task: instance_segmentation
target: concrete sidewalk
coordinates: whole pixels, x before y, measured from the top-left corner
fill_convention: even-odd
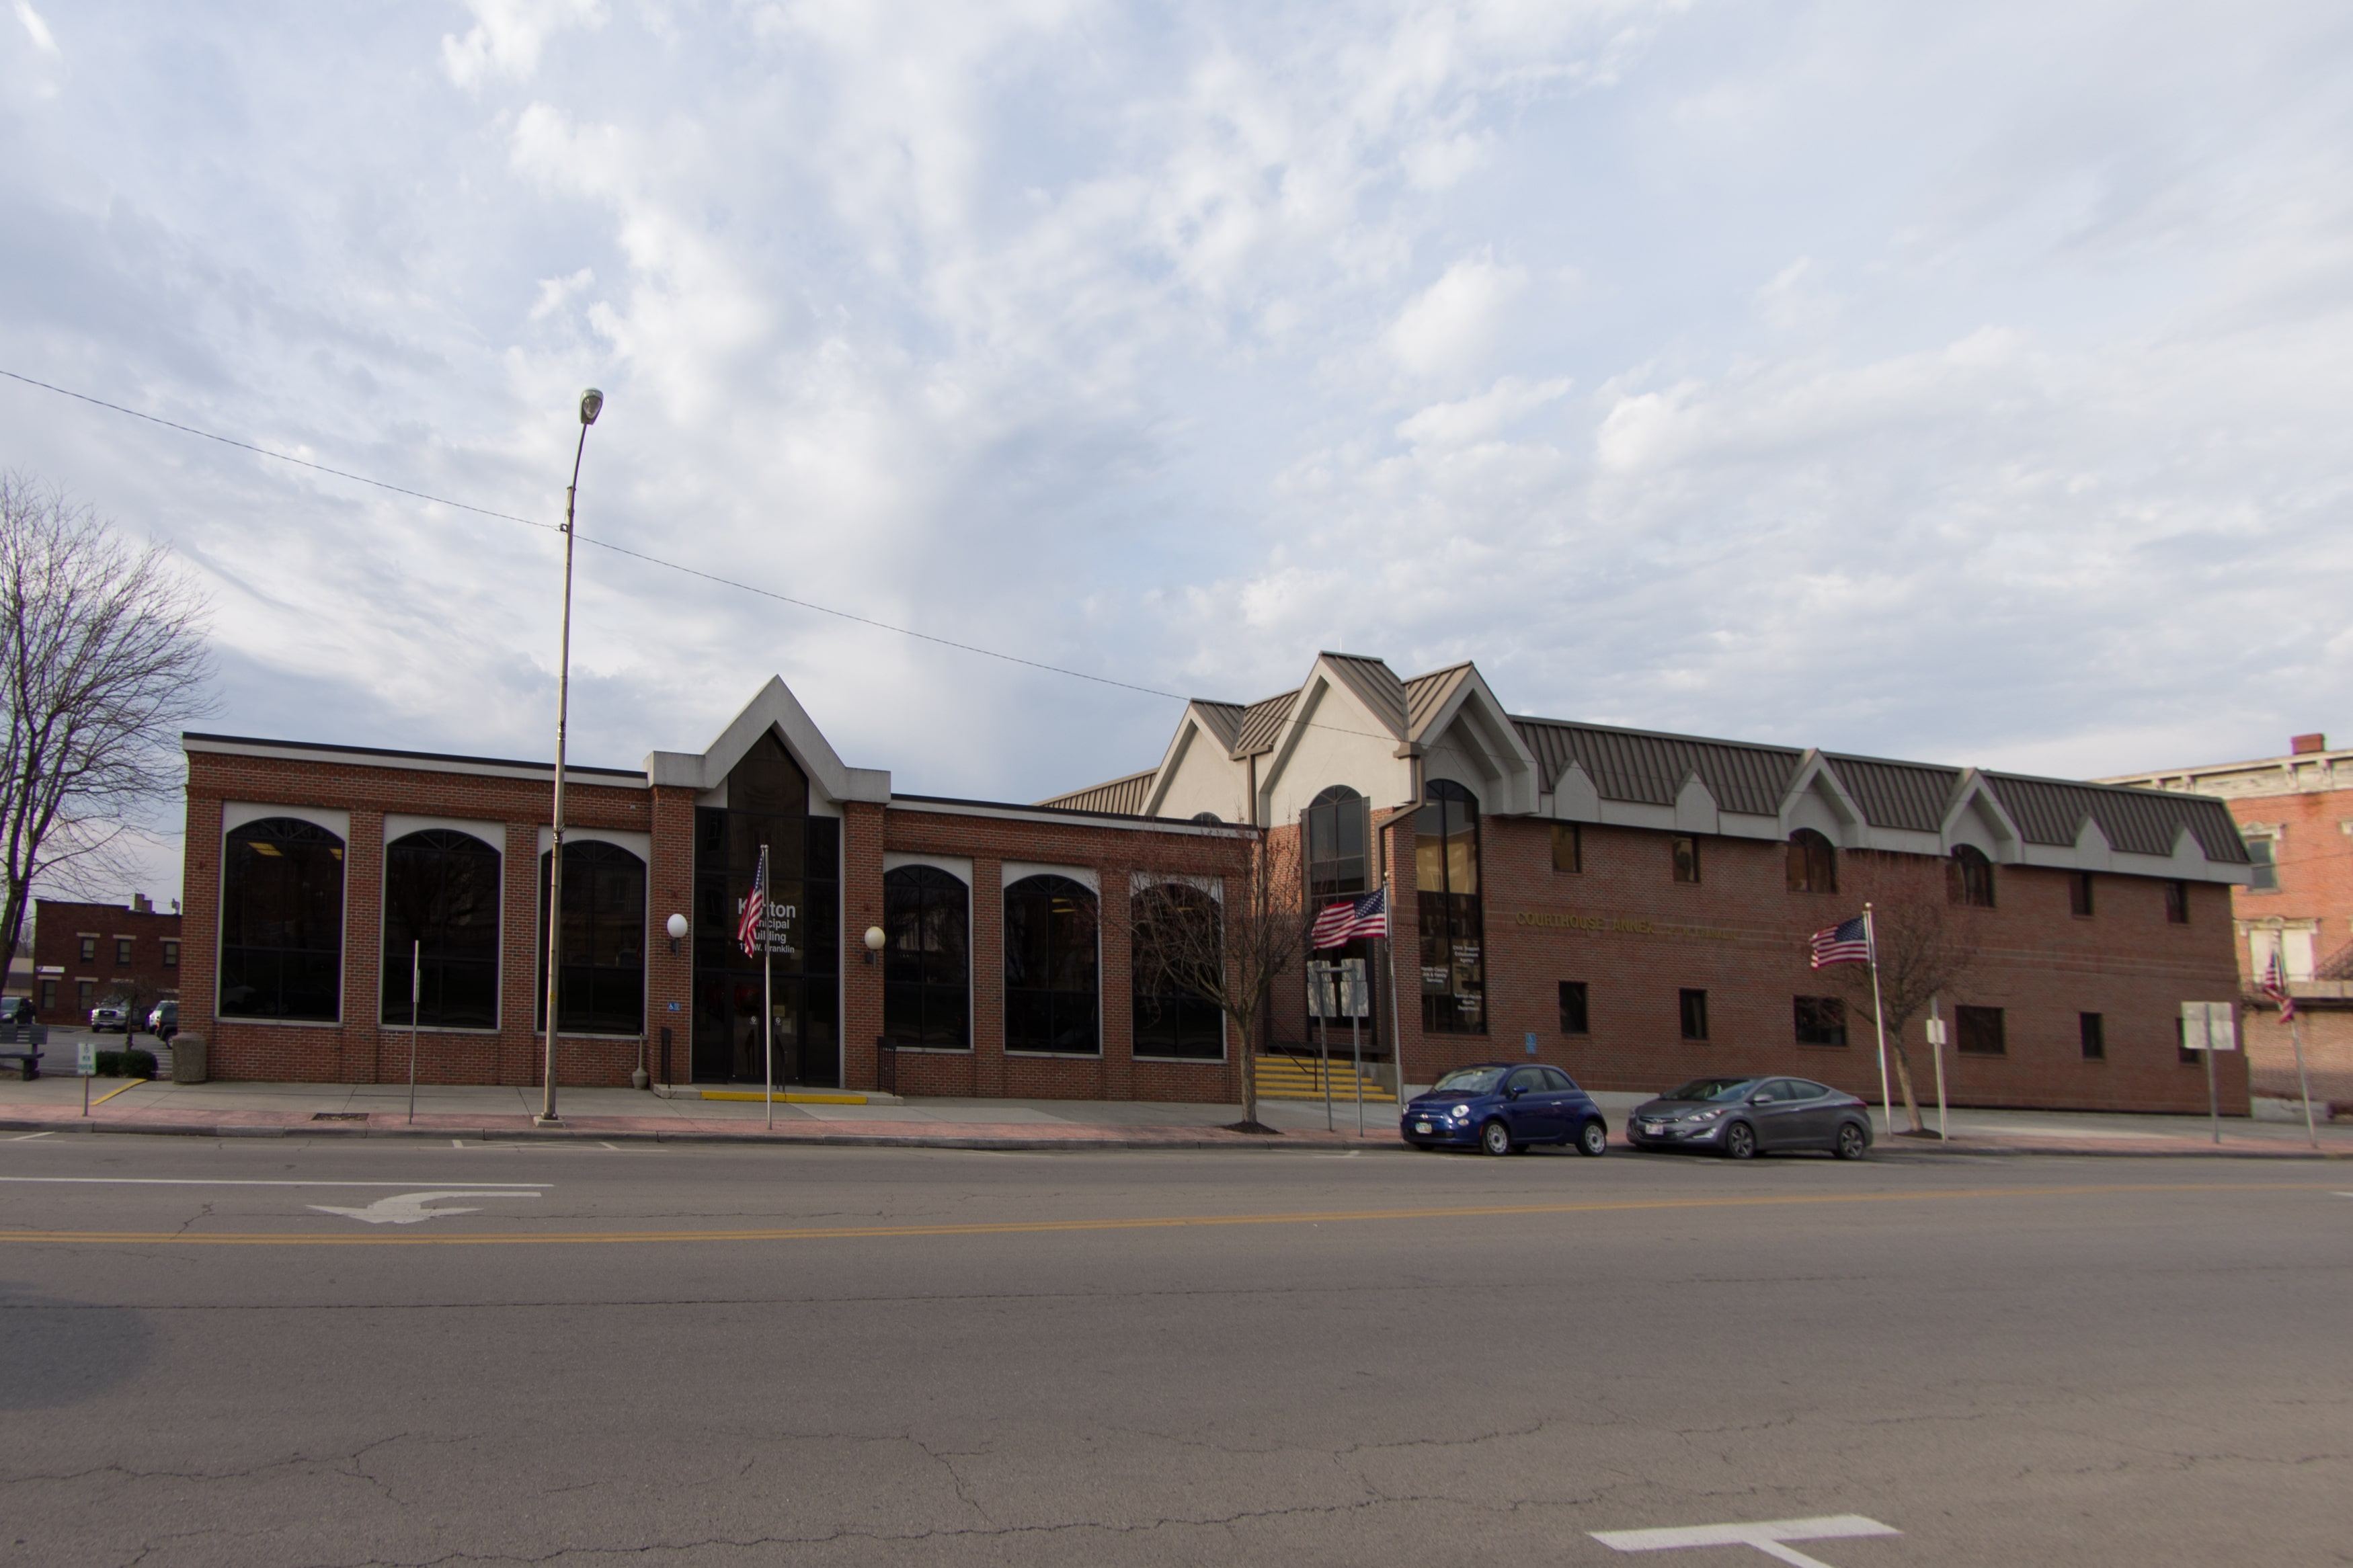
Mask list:
[[[0,1079],[0,1132],[108,1131],[236,1136],[415,1137],[504,1142],[539,1140],[707,1142],[1037,1150],[1068,1149],[1365,1148],[1403,1152],[1390,1104],[1366,1104],[1361,1140],[1353,1102],[1335,1103],[1329,1132],[1321,1102],[1261,1101],[1259,1117],[1278,1134],[1238,1134],[1226,1126],[1240,1118],[1240,1106],[1162,1102],[926,1099],[861,1103],[776,1103],[773,1131],[759,1100],[668,1099],[628,1089],[561,1089],[562,1129],[537,1128],[538,1089],[479,1086],[418,1086],[414,1122],[409,1120],[407,1086],[233,1082],[194,1084],[91,1079],[92,1111],[84,1119],[80,1079],[55,1075],[31,1083]],[[2316,1153],[2301,1124],[2225,1118],[2219,1148],[2204,1118],[1960,1110],[1952,1114],[1950,1142],[1881,1135],[1874,1152],[1890,1157],[2028,1154],[2353,1158],[2353,1126],[2322,1124]],[[1618,1142],[1628,1111],[1643,1095],[1597,1093]]]

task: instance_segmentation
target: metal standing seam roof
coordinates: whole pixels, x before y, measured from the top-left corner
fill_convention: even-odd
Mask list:
[[[2111,847],[2121,852],[2169,857],[2179,832],[2187,827],[2210,863],[2247,864],[2245,844],[2225,804],[2217,797],[1989,773],[1982,775],[2027,842],[2073,846],[2087,816],[2098,825]]]
[[[1076,810],[1096,811],[1128,816],[1141,816],[1158,768],[1155,768],[1036,803],[1040,805]]]
[[[1403,683],[1408,712],[1407,738],[1416,741],[1427,739],[1426,731],[1434,715],[1447,703],[1475,667],[1468,660],[1410,679]]]
[[[1401,739],[1408,734],[1408,701],[1405,685],[1383,660],[1326,651],[1320,656],[1390,733]]]
[[[1229,752],[1235,744],[1247,710],[1245,705],[1196,698],[1192,702],[1193,707],[1219,746]]]
[[[1229,754],[1236,761],[1271,751],[1282,724],[1288,719],[1300,693],[1294,689],[1250,704],[1245,711]]]
[[[1962,770],[1948,766],[1904,763],[1827,753],[1825,761],[1871,826],[1931,833],[1940,832]]]
[[[1514,717],[1512,722],[1540,763],[1543,790],[1550,792],[1572,761],[1582,766],[1602,798],[1672,806],[1687,778],[1696,774],[1720,809],[1758,816],[1776,816],[1805,753],[1795,750],[1544,720]]]

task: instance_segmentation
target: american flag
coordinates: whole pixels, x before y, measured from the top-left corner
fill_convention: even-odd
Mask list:
[[[1332,902],[1321,912],[1311,931],[1311,947],[1319,950],[1340,946],[1357,938],[1386,938],[1388,934],[1387,890],[1386,885],[1358,900]]]
[[[739,942],[747,956],[756,956],[756,943],[765,909],[765,889],[768,863],[768,847],[764,844],[760,850],[752,888],[744,903],[738,931]]]
[[[2262,994],[2277,1003],[2282,1022],[2292,1020],[2295,1015],[2295,1004],[2288,990],[2280,952],[2275,948],[2272,952],[2260,986]]]
[[[1871,953],[1867,917],[1858,916],[1815,932],[1811,938],[1811,967],[1818,970],[1828,965],[1849,963],[1870,963]]]

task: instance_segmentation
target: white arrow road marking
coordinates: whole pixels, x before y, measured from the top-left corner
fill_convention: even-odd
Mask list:
[[[357,1208],[314,1205],[307,1205],[313,1210],[373,1224],[414,1225],[436,1217],[479,1212],[475,1207],[426,1209],[424,1204],[446,1199],[478,1197],[538,1197],[540,1193],[511,1189],[422,1192],[383,1197],[365,1206]]]
[[[1592,1532],[1592,1538],[1620,1552],[1631,1552],[1746,1544],[1796,1568],[1830,1568],[1827,1564],[1783,1543],[1787,1542],[1900,1535],[1901,1531],[1863,1516],[1847,1515],[1781,1521]]]

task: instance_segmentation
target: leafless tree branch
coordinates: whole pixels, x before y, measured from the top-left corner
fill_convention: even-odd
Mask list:
[[[1979,952],[1968,912],[1951,904],[1945,863],[1926,857],[1854,851],[1841,857],[1841,889],[1871,905],[1878,963],[1878,1005],[1913,1131],[1924,1129],[1904,1031],[1911,1021],[1924,1014],[1936,995],[1954,989],[1975,971]],[[1870,1016],[1874,1001],[1871,971],[1864,965],[1845,963],[1825,972],[1863,1016]]]

